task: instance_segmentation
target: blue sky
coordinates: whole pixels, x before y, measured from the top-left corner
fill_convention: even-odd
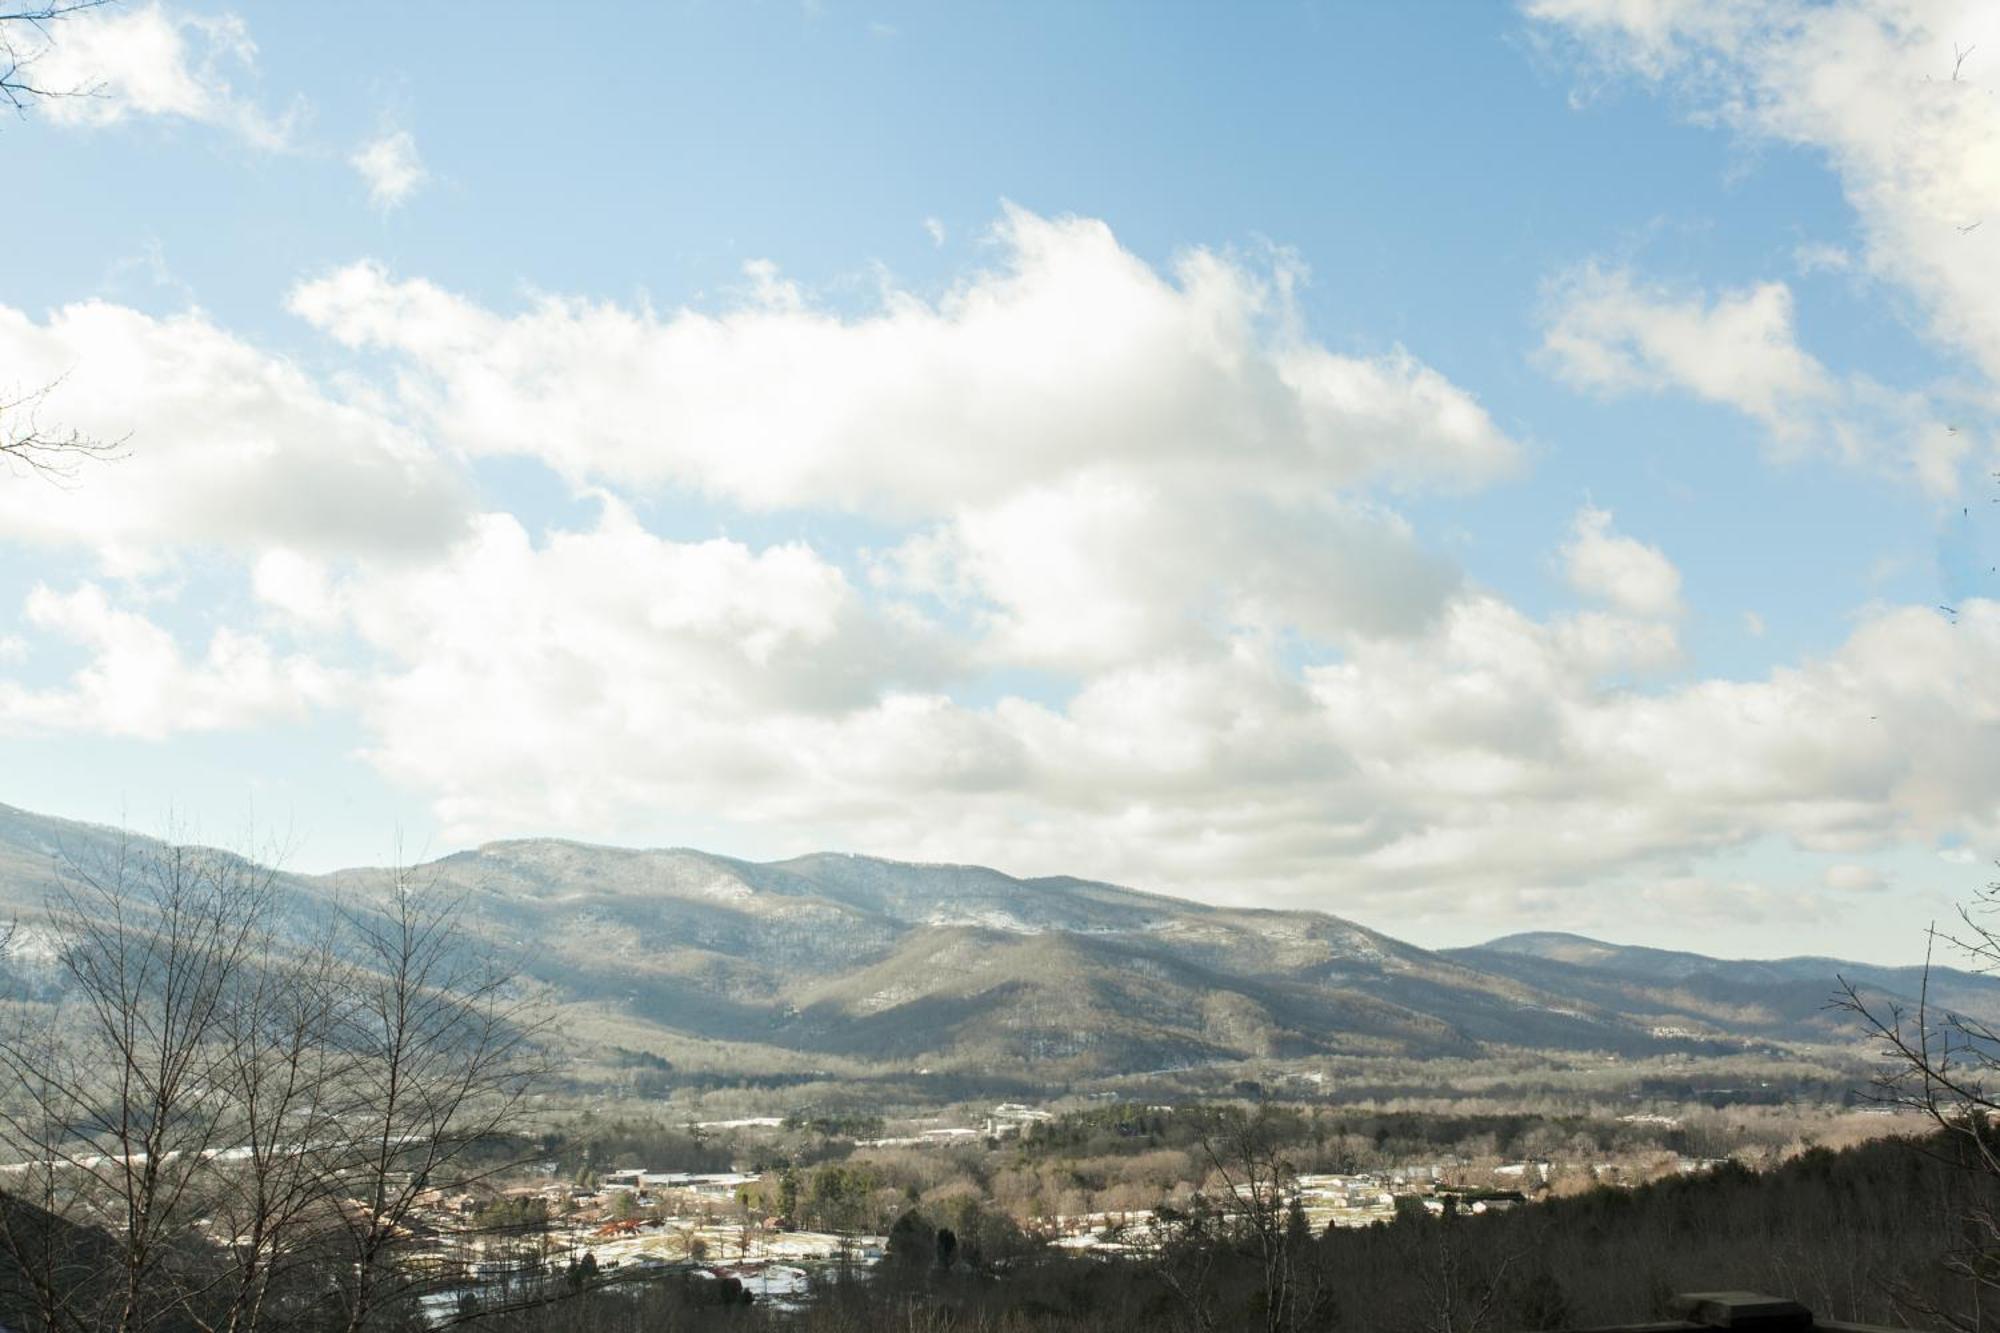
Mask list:
[[[20,38],[42,83],[97,92],[38,104],[0,128],[12,207],[0,217],[0,383],[47,393],[40,415],[130,444],[60,489],[21,474],[0,481],[0,801],[57,814],[291,844],[290,864],[312,870],[536,833],[776,856],[824,847],[1089,875],[1229,901],[1330,909],[1431,944],[1544,927],[1725,952],[1913,957],[1923,924],[1984,883],[2000,829],[2000,511],[1994,499],[2000,212],[2000,106],[1978,50],[1996,20],[1979,6],[1696,4],[863,6],[825,3],[575,7],[115,4]]]

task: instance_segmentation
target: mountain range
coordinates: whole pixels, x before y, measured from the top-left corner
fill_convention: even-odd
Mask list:
[[[1549,933],[1512,935],[1471,949],[1425,950],[1329,913],[1219,907],[1068,877],[1018,879],[980,866],[912,864],[834,853],[761,864],[687,849],[632,850],[537,839],[496,842],[414,867],[415,878],[462,897],[465,925],[546,994],[578,1053],[777,1075],[865,1076],[889,1070],[1012,1071],[1069,1079],[1252,1061],[1341,1056],[1460,1057],[1524,1048],[1647,1054],[1775,1042],[1852,1041],[1854,1018],[1826,1007],[1843,976],[1882,1001],[1913,1002],[1923,971],[1809,958],[1738,962]],[[120,833],[0,806],[0,914],[31,922],[68,861],[100,854]],[[390,892],[392,871],[371,868],[282,877],[288,890],[315,899],[362,899]],[[1934,967],[1931,1001],[2000,1020],[2000,980]]]

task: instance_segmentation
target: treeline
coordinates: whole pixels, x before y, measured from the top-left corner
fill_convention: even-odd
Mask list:
[[[1459,1159],[1520,1160],[1561,1158],[1576,1162],[1651,1151],[1700,1158],[1722,1157],[1745,1151],[1772,1155],[1827,1125],[1824,1114],[1767,1114],[1734,1119],[1699,1108],[1684,1108],[1683,1116],[1624,1120],[1600,1113],[1374,1111],[1275,1104],[1266,1104],[1260,1114],[1298,1172],[1356,1173]],[[1190,1150],[1200,1143],[1216,1107],[1121,1103],[1070,1112],[1025,1128],[1015,1143],[1020,1158],[1033,1161],[1130,1156],[1161,1150]]]
[[[1180,1207],[1217,1182],[1208,1142],[1218,1125],[1244,1108],[1213,1104],[1176,1106],[1123,1103],[1087,1107],[1028,1125],[1017,1136],[944,1144],[858,1146],[846,1134],[880,1133],[872,1118],[801,1113],[775,1128],[708,1134],[647,1119],[586,1119],[549,1138],[546,1154],[572,1179],[585,1158],[600,1170],[641,1165],[670,1170],[720,1170],[725,1162],[766,1177],[740,1192],[743,1211],[755,1218],[777,1218],[807,1229],[883,1233],[914,1203],[933,1209],[963,1198],[1032,1230],[1089,1213],[1141,1213],[1163,1204]],[[1570,1194],[1603,1178],[1631,1182],[1674,1170],[1677,1157],[1775,1162],[1804,1149],[1818,1135],[1839,1139],[1880,1135],[1889,1123],[1851,1116],[1694,1112],[1687,1122],[1630,1122],[1586,1114],[1548,1118],[1519,1114],[1426,1115],[1414,1112],[1356,1112],[1265,1103],[1255,1111],[1260,1132],[1294,1174],[1411,1171],[1456,1187],[1499,1185],[1493,1169],[1504,1162],[1537,1159],[1554,1164],[1524,1184]]]
[[[801,1113],[785,1118],[776,1133],[760,1133],[748,1140],[732,1130],[712,1131],[644,1116],[599,1117],[589,1113],[539,1137],[539,1157],[562,1179],[579,1180],[615,1170],[722,1172],[738,1169],[759,1173],[844,1159],[854,1151],[854,1136],[882,1133],[881,1118],[858,1115]]]
[[[1607,1189],[1501,1213],[1433,1215],[1414,1201],[1387,1224],[1315,1233],[1296,1208],[1271,1208],[1261,1219],[1216,1211],[1169,1214],[1163,1228],[1129,1236],[1131,1251],[1114,1257],[1082,1256],[1040,1245],[998,1219],[914,1205],[893,1225],[889,1258],[868,1276],[831,1281],[804,1310],[788,1312],[724,1302],[716,1283],[680,1275],[494,1321],[516,1333],[724,1330],[847,1333],[892,1327],[994,1333],[1118,1333],[1128,1330],[1247,1328],[1301,1331],[1539,1330],[1636,1322],[1659,1317],[1672,1293],[1696,1289],[1745,1288],[1786,1294],[1828,1317],[1920,1328],[1943,1327],[1948,1316],[1978,1328],[1977,1291],[1950,1267],[1954,1258],[1986,1266],[1968,1220],[2000,1208],[2000,1188],[1947,1142],[1884,1141],[1841,1152],[1816,1148],[1765,1174],[1733,1166],[1628,1191]]]
[[[542,1156],[563,1179],[577,1179],[611,1170],[642,1169],[660,1171],[720,1172],[732,1169],[733,1148],[728,1140],[707,1135],[691,1126],[667,1124],[651,1118],[600,1118],[589,1115],[542,1137]]]

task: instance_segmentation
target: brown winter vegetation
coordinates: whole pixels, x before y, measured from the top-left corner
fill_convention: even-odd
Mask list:
[[[1024,1087],[1029,1104],[926,1100],[898,1081],[680,1087],[674,1064],[641,1048],[611,1048],[623,1095],[582,1078],[545,999],[464,929],[459,897],[401,875],[349,896],[306,894],[251,861],[201,849],[123,841],[71,862],[36,918],[0,1021],[0,1325],[25,1333],[355,1333],[478,1324],[515,1330],[759,1329],[1116,1330],[1529,1330],[1646,1320],[1677,1290],[1753,1287],[1804,1300],[1822,1315],[1922,1328],[1979,1329],[2000,1267],[2000,1143],[1986,1124],[1999,1041],[1977,1020],[1919,995],[1915,1009],[1850,992],[1847,1017],[1878,1051],[1768,1047],[1646,1054],[1517,1050],[1423,1061],[1399,1054],[1227,1069],[1169,1071],[1082,1090]],[[798,1278],[779,1298],[750,1298],[786,1254]],[[1967,946],[1992,945],[1969,913]],[[703,1126],[697,1114],[752,1111]]]

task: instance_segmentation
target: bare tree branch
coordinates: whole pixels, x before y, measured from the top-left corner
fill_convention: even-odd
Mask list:
[[[228,853],[125,839],[97,856],[70,858],[45,914],[56,954],[57,994],[0,1004],[0,1251],[44,1333],[354,1333],[409,1326],[422,1300],[455,1300],[482,1270],[524,1275],[494,1308],[566,1299],[580,1290],[543,1270],[534,1237],[453,1217],[435,1204],[442,1191],[476,1189],[519,1162],[492,1145],[507,1136],[546,1065],[540,1017],[506,970],[469,943],[457,900],[399,876],[387,901],[349,906],[302,900],[272,870]]]
[[[60,379],[33,391],[0,398],[0,458],[60,485],[73,479],[84,464],[94,461],[113,461],[127,456],[127,439],[100,440],[73,429],[45,428],[39,418],[39,409],[50,393],[62,383]]]
[[[48,3],[0,11],[0,98],[18,114],[25,114],[31,103],[51,99],[98,95],[103,91],[97,84],[76,88],[56,88],[37,82],[30,70],[52,41],[51,26],[78,13],[100,7],[112,0],[52,0]],[[17,34],[32,33],[32,45],[25,50],[16,40]]]
[[[1959,911],[1962,930],[1948,933],[1931,926],[1914,1013],[1891,1000],[1872,999],[1843,977],[1833,1005],[1858,1017],[1865,1034],[1878,1042],[1884,1065],[1875,1082],[1877,1100],[1921,1113],[1939,1132],[1931,1153],[2000,1181],[2000,1130],[1995,1118],[2000,1109],[2000,1035],[1986,1022],[1936,1005],[1931,997],[1939,943],[1951,948],[1975,971],[2000,973],[2000,884],[1992,884]],[[2000,1220],[1981,1207],[1973,1207],[1963,1219],[1966,1241],[1943,1258],[1945,1269],[1967,1284],[1977,1309],[1982,1294],[2000,1293]],[[1949,1328],[1970,1330],[1976,1325],[1906,1286],[1890,1294],[1910,1309]]]

